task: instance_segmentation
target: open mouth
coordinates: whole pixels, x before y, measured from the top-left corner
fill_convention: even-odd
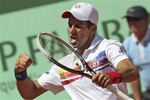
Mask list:
[[[70,43],[73,47],[77,46],[78,42],[77,38],[72,36],[70,36]]]

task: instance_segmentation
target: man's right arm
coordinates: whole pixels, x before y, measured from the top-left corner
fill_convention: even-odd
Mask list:
[[[19,92],[24,99],[33,99],[47,91],[48,90],[46,90],[40,86],[37,80],[36,81],[32,81],[29,77],[24,80],[22,81],[16,81],[17,87]]]
[[[47,91],[47,90],[41,87],[37,80],[33,81],[27,76],[27,71],[26,73],[27,68],[31,65],[33,61],[32,60],[27,54],[22,54],[19,56],[18,57],[16,61],[15,71],[16,83],[18,90],[23,98],[26,99],[33,99],[45,92]]]
[[[33,99],[47,91],[48,90],[46,90],[40,86],[37,80],[33,81],[28,77],[27,79],[26,77],[26,79],[22,81],[18,81],[16,80],[17,87],[19,92],[24,99]]]

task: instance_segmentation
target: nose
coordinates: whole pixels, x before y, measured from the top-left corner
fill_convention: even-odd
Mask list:
[[[75,33],[76,29],[74,25],[73,24],[70,28],[69,26],[69,33],[71,34]]]

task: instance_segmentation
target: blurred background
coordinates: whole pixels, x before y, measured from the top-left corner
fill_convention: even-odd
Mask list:
[[[88,2],[95,6],[99,13],[100,18],[98,24],[98,33],[102,36],[107,38],[116,39],[122,42],[129,34],[128,26],[126,20],[121,18],[125,15],[128,8],[134,5],[141,5],[147,9],[150,14],[150,0],[0,0],[0,100],[23,100],[19,93],[16,87],[14,73],[14,69],[17,56],[22,53],[26,53],[33,58],[34,62],[28,70],[28,74],[33,80],[38,78],[42,73],[50,69],[51,65],[43,56],[39,51],[36,45],[35,40],[36,35],[40,32],[51,32],[63,38],[67,41],[68,40],[67,31],[68,24],[67,23],[67,19],[62,19],[61,14],[64,10],[68,10],[76,3],[83,1]],[[34,100],[69,100],[71,99],[68,94],[67,95],[65,91],[55,95],[50,92],[47,92]],[[129,93],[132,95],[132,92],[128,84]],[[144,85],[141,90],[143,91],[145,90]]]

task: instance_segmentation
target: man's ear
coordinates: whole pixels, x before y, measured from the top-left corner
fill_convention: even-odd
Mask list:
[[[95,24],[91,26],[91,30],[95,32],[93,33],[95,33],[97,29],[97,24],[96,26]]]

